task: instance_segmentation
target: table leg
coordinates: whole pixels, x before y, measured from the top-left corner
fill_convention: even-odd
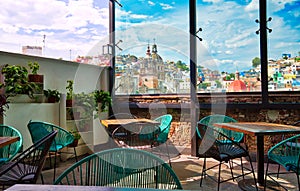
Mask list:
[[[262,135],[258,135],[257,138],[257,181],[259,185],[264,185],[264,136]]]

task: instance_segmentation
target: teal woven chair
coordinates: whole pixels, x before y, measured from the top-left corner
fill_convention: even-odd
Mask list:
[[[246,175],[252,175],[255,183],[255,189],[258,191],[258,187],[256,185],[256,180],[254,170],[250,156],[248,151],[238,143],[234,141],[230,138],[225,135],[215,128],[207,126],[206,124],[202,124],[198,122],[196,128],[196,132],[199,139],[198,144],[199,142],[199,148],[197,152],[197,156],[204,159],[201,175],[200,186],[201,188],[203,179],[207,176],[217,183],[217,190],[220,191],[220,184],[229,181],[237,179],[241,177],[244,179]],[[239,163],[234,162],[241,171],[240,174],[233,173],[232,168],[233,168],[232,163],[233,159],[240,159],[244,157],[247,158],[250,164],[250,168],[245,166],[242,161]],[[224,171],[222,169],[223,164],[225,164],[228,163],[230,168],[231,176],[230,178],[225,176],[221,177],[221,175]],[[206,166],[206,158],[212,158],[219,162],[214,165]],[[217,178],[207,173],[208,171],[214,169],[214,173],[218,172]],[[218,166],[218,171],[214,168]],[[226,142],[226,144],[223,143]]]
[[[119,127],[115,128],[111,135],[113,139],[117,144],[119,146],[123,148],[145,149],[149,149],[154,146],[154,142],[159,134],[160,132],[159,126],[155,124],[140,122],[134,122],[124,125],[120,125]]]
[[[284,133],[282,136],[282,140],[280,141],[286,140],[284,139],[297,135],[295,134],[288,134],[288,135],[287,137]],[[281,166],[279,163],[278,165],[278,169],[277,178],[279,178],[279,174],[281,173],[279,173],[280,171]],[[297,121],[292,124],[294,126],[300,126],[300,121]],[[294,144],[297,145],[299,148],[300,146],[300,144]],[[289,142],[286,144],[292,144],[294,143],[289,143]]]
[[[298,185],[298,191],[300,188],[300,183],[299,179],[300,171],[300,134],[299,134],[292,137],[285,139],[269,149],[268,154],[268,158],[266,170],[265,185],[266,185],[267,178],[269,178],[273,180],[276,184],[282,187],[286,190],[288,190],[271,176],[273,175],[292,173],[295,173],[297,177]],[[269,164],[270,162],[274,162],[282,166],[287,170],[283,172],[269,172]]]
[[[215,114],[214,115],[210,115],[203,118],[199,121],[199,123],[204,124],[210,127],[214,127],[213,124],[216,123],[225,123],[232,122],[236,122],[238,121],[230,117],[225,115]],[[220,128],[221,129],[217,129],[222,133],[229,137],[236,142],[240,143],[243,140],[244,134],[242,133]]]
[[[168,114],[164,114],[166,115],[163,115],[154,119],[156,121],[160,123],[159,128],[160,128],[160,132],[154,142],[154,147],[157,148],[159,146],[164,144],[166,148],[166,152],[170,166],[171,166],[171,160],[169,148],[168,144],[167,140],[168,141],[171,124],[173,117],[172,119],[172,115]],[[165,154],[165,153],[162,149],[158,154],[160,155]],[[154,148],[153,150],[155,150]]]
[[[90,155],[74,164],[62,173],[53,184],[71,185],[94,186],[124,187],[135,188],[150,188],[171,190],[174,189],[182,189],[179,179],[170,166],[157,156],[145,151],[141,150],[126,148],[116,148],[112,149],[106,150]]]
[[[168,114],[164,115],[163,115],[153,120],[160,122],[160,133],[157,138],[157,140],[156,138],[157,143],[161,144],[166,143],[166,142],[168,139],[168,137],[171,125],[172,119],[172,115]]]
[[[68,131],[60,127],[53,124],[41,121],[29,121],[28,126],[27,124],[30,134],[31,134],[32,142],[35,143],[48,134],[53,131],[57,131],[57,134],[49,150],[50,166],[50,168],[52,164],[51,161],[51,152],[55,153],[54,154],[54,170],[53,181],[55,180],[57,155],[58,153],[62,153],[62,149],[69,146],[69,145],[73,143],[74,139],[74,136]],[[77,159],[76,148],[74,147],[73,146],[75,158],[77,162]]]
[[[1,148],[0,149],[0,165],[2,165],[7,162],[9,161],[16,156],[16,155],[20,150],[22,146],[23,140],[21,133],[18,130],[11,126],[5,125],[0,125],[0,136],[15,137],[19,137],[19,139],[18,141],[8,145]]]

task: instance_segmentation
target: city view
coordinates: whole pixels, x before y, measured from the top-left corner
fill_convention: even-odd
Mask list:
[[[188,1],[174,0],[167,0],[163,3],[154,1],[138,0],[139,1],[120,0],[115,4],[116,40],[116,56],[112,58],[110,50],[108,26],[109,26],[109,0],[98,1],[48,0],[44,2],[29,1],[23,2],[18,0],[13,2],[3,2],[0,22],[1,38],[0,43],[1,51],[35,55],[46,57],[102,66],[110,66],[111,60],[115,58],[115,84],[116,94],[173,93],[190,93],[189,54],[189,18]],[[235,92],[260,91],[260,65],[259,28],[258,1],[211,1],[197,1],[197,92]],[[268,38],[268,74],[270,91],[298,91],[299,81],[299,41],[300,37],[299,16],[299,1],[290,1],[280,2],[271,0],[267,2],[268,10],[268,25],[269,29]],[[27,15],[26,20],[20,15]],[[34,6],[29,6],[31,2]]]
[[[180,60],[176,61],[163,61],[163,59],[158,53],[159,46],[153,43],[151,51],[149,44],[144,57],[137,57],[134,55],[118,55],[116,58],[116,66],[115,70],[116,74],[115,84],[116,88],[116,93],[121,94],[126,94],[139,93],[143,94],[148,93],[190,93],[190,81],[189,64],[184,63]],[[256,57],[252,61],[253,67],[246,71],[237,71],[234,73],[229,73],[224,71],[212,70],[197,64],[197,91],[201,93],[210,92],[236,92],[261,91],[260,74],[260,59]],[[268,72],[269,80],[268,89],[271,91],[299,91],[300,87],[300,77],[299,73],[300,69],[300,56],[292,57],[289,55],[282,55],[282,58],[278,60],[269,60],[268,67]]]

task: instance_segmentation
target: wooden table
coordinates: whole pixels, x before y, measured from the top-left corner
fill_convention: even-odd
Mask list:
[[[267,135],[289,134],[292,133],[300,133],[300,127],[289,125],[261,122],[237,122],[235,123],[215,123],[214,126],[217,127],[231,130],[244,133],[245,134],[256,136],[257,140],[256,144],[257,146],[257,181],[259,185],[263,185],[264,183],[264,136]]]
[[[160,124],[160,123],[154,120],[143,118],[138,118],[136,119],[111,119],[101,120],[101,124],[105,126],[109,131],[113,130],[121,125],[125,125],[127,124],[136,122],[137,123],[147,123],[158,124],[156,125]]]
[[[5,146],[18,141],[19,139],[20,141],[20,137],[0,137],[0,148],[4,147]]]
[[[157,189],[153,189],[133,188],[120,188],[122,187],[116,188],[111,187],[93,186],[82,186],[62,185],[48,185],[30,184],[17,184],[7,189],[7,191],[32,191],[36,190],[41,191],[87,191],[85,190],[92,191],[147,191],[166,191],[168,190]]]

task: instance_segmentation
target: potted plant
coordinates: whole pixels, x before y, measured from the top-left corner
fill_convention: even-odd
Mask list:
[[[73,90],[73,80],[67,80],[67,84],[66,88],[67,92],[66,99],[66,107],[72,107],[73,103],[73,93],[74,95]]]
[[[95,101],[93,95],[94,94],[88,93],[90,94],[86,93],[82,92],[83,93],[75,94],[74,93],[74,97],[76,104],[77,107],[81,109],[80,110],[82,114],[80,116],[83,118],[91,118],[89,117],[93,116],[93,112],[97,110],[97,107],[95,107]]]
[[[112,99],[109,92],[108,91],[100,90],[95,90],[93,93],[94,98],[95,102],[99,105],[100,111],[101,112],[107,111],[108,109],[112,104]]]
[[[34,82],[39,87],[35,93],[37,93],[41,94],[43,92],[44,84],[44,76],[40,74],[38,74],[38,69],[39,71],[40,65],[39,66],[38,62],[30,62],[29,60],[28,64],[29,68],[30,68],[31,72],[32,73],[28,74],[28,81],[30,82]]]
[[[59,102],[60,98],[60,92],[58,90],[54,90],[48,89],[49,90],[44,90],[44,95],[46,96],[48,104],[49,103],[54,103]]]
[[[73,134],[74,139],[73,143],[72,143],[68,146],[72,147],[76,147],[78,144],[78,142],[81,137],[81,136],[77,129],[73,130],[71,132],[72,136]]]
[[[19,94],[25,94],[30,97],[29,98],[33,99],[35,98],[34,93],[38,88],[38,87],[35,83],[31,82],[28,81],[28,71],[25,67],[17,65],[6,65],[2,68],[1,73],[3,74],[4,78],[4,83],[0,83],[0,88],[3,88],[6,95],[9,96],[15,96]]]

